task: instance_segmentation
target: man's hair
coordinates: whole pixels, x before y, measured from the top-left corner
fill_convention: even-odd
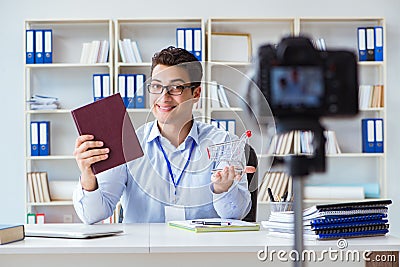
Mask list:
[[[155,67],[160,64],[168,66],[174,66],[179,65],[178,67],[185,69],[188,73],[192,84],[196,87],[200,86],[203,73],[201,64],[193,54],[184,49],[170,46],[156,53],[152,56],[151,76]]]

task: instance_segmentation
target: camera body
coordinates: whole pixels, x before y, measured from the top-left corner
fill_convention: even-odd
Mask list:
[[[353,52],[345,51],[320,51],[315,49],[309,39],[305,37],[286,37],[276,47],[272,45],[264,45],[259,48],[256,65],[255,81],[268,102],[275,117],[280,118],[318,118],[324,116],[354,115],[358,113],[358,77],[356,56]]]

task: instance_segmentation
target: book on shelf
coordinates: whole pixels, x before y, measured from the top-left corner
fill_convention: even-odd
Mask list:
[[[219,84],[215,81],[211,81],[209,85],[210,99],[211,107],[214,108],[219,108],[223,107],[226,108],[230,108],[231,106],[230,104],[227,96],[225,87],[223,85]]]
[[[39,64],[46,63],[53,63],[53,29],[27,29],[26,32],[26,64],[30,64],[39,63]]]
[[[124,38],[123,40],[119,40],[118,42],[118,46],[120,53],[121,59],[123,63],[143,63],[142,59],[137,42],[137,41],[129,39],[130,38]]]
[[[384,153],[384,128],[383,123],[384,123],[382,118],[365,118],[361,120],[362,132],[362,153]]]
[[[260,228],[260,224],[254,223],[238,220],[229,219],[213,218],[207,219],[190,220],[180,221],[171,221],[167,224],[172,227],[187,230],[198,233],[209,232],[222,232],[245,231],[258,231]]]
[[[289,132],[278,134],[273,137],[271,142],[267,153],[271,155],[273,154],[281,156],[287,155],[312,154],[314,150],[313,145],[313,140],[314,136],[313,132],[309,131],[304,131],[296,130]],[[325,146],[326,154],[340,154],[341,150],[335,132],[330,130],[324,131],[324,133],[326,140]]]
[[[221,103],[218,96],[218,83],[215,81],[211,81],[209,84],[209,99],[211,106],[211,108],[218,108],[222,107]]]
[[[375,108],[380,108],[384,107],[384,86],[380,84],[375,84],[377,85],[360,85],[359,88],[359,107],[362,111],[362,109]]]
[[[50,194],[49,185],[47,176],[47,172],[29,172],[27,173],[28,197],[28,201],[32,203],[38,203],[49,202],[51,201]]]
[[[286,193],[290,200],[292,190],[291,187],[291,177],[287,173],[281,172],[266,172],[262,181],[258,195],[258,201],[263,202],[269,202],[270,200],[267,189],[270,188],[273,195],[274,199],[281,199]]]
[[[388,211],[388,206],[393,202],[390,200],[374,200],[370,201],[357,201],[315,205],[303,211],[303,231],[305,239],[330,239],[345,238],[365,236],[373,236],[384,235],[388,233],[389,225],[387,217]],[[268,221],[262,222],[263,227],[267,228],[272,236],[294,237],[294,211],[287,211],[285,212],[272,212]]]
[[[325,130],[324,133],[326,139],[325,148],[325,153],[329,155],[334,154],[340,154],[341,152],[341,150],[336,136],[336,132],[331,130]]]
[[[178,48],[182,48],[193,54],[199,61],[202,61],[202,32],[201,28],[195,28],[189,27],[191,28],[177,28],[176,31],[176,47]]]
[[[103,141],[105,147],[109,148],[108,159],[90,165],[94,174],[104,171],[138,158],[144,155],[133,125],[127,112],[123,101],[120,94],[115,94],[71,111],[72,116],[76,125],[79,135],[88,134],[93,135],[95,140]]]
[[[94,40],[91,42],[86,42],[82,44],[82,47],[80,59],[80,64],[84,64],[105,63],[108,62],[109,48],[109,41],[107,40]]]
[[[228,99],[226,93],[225,87],[223,85],[219,84],[217,88],[218,96],[218,98],[220,102],[221,107],[229,108],[231,107]]]
[[[141,63],[143,62],[142,59],[137,42],[137,41],[132,40],[134,41],[131,42],[134,55],[137,63]]]
[[[358,27],[357,29],[358,39],[358,43],[359,61],[383,61],[383,52],[384,48],[383,39],[383,26],[369,26],[367,27]]]
[[[4,224],[0,224],[0,245],[8,244],[9,243],[19,241],[24,239],[25,237],[24,225],[16,225]]]

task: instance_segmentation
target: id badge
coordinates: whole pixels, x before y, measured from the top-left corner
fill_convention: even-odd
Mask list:
[[[165,206],[165,222],[172,221],[181,221],[185,220],[185,209],[184,207],[172,206]]]

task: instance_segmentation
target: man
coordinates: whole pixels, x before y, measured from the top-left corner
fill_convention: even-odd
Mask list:
[[[86,223],[94,223],[111,216],[117,203],[121,199],[125,223],[148,222],[164,222],[171,219],[193,219],[218,217],[241,219],[248,213],[251,207],[250,194],[247,188],[247,180],[244,175],[237,175],[232,165],[225,167],[211,176],[211,171],[214,167],[207,158],[206,147],[211,144],[229,141],[233,138],[227,132],[210,125],[193,120],[192,110],[194,104],[199,101],[201,90],[202,67],[195,57],[186,50],[172,47],[167,47],[152,57],[151,78],[148,87],[150,105],[156,120],[145,124],[136,131],[145,156],[94,176],[90,164],[106,159],[109,151],[100,140],[94,140],[90,134],[77,137],[74,154],[81,173],[79,188],[74,191],[74,206],[79,217]],[[255,172],[254,167],[246,167],[245,172]]]

